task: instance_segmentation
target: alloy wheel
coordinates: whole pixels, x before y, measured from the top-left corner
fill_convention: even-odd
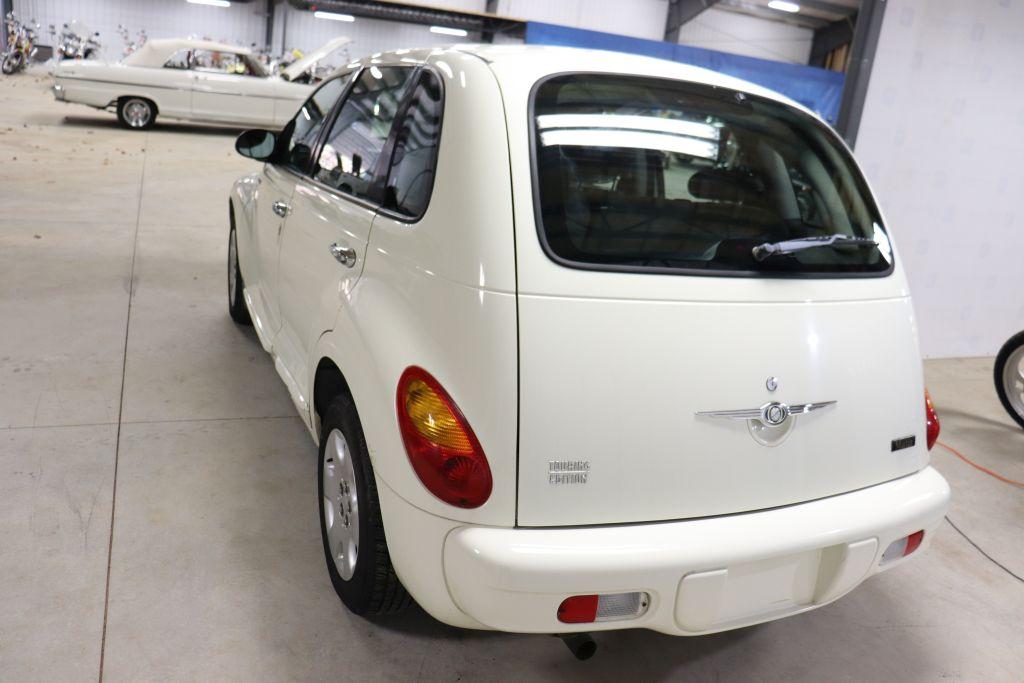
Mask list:
[[[124,116],[130,127],[135,128],[144,128],[149,122],[152,115],[152,111],[149,104],[139,99],[132,99],[127,102],[124,107]]]
[[[358,497],[353,462],[353,454],[345,437],[340,430],[335,429],[329,434],[323,461],[323,515],[329,549],[338,574],[345,580],[351,579],[355,571],[359,547],[359,518]]]

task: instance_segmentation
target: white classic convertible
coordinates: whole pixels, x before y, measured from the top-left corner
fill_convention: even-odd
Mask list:
[[[357,614],[388,613],[414,600],[441,621],[462,627],[563,634],[593,629],[646,628],[677,635],[705,634],[799,613],[834,601],[872,575],[917,556],[943,518],[951,491],[928,461],[939,427],[926,396],[907,278],[875,199],[843,140],[808,110],[758,86],[693,67],[621,54],[530,47],[464,46],[381,55],[348,67],[322,85],[281,133],[251,130],[238,137],[237,151],[264,164],[236,184],[229,200],[228,293],[231,317],[254,326],[320,449],[319,512],[328,572],[341,599]],[[592,652],[585,639],[574,639],[578,656]]]
[[[202,40],[184,39],[152,40],[119,63],[75,60],[62,61],[55,69],[53,92],[56,100],[87,105],[101,109],[114,109],[121,123],[132,130],[151,127],[158,116],[191,120],[279,128],[289,121],[312,90],[309,75],[318,63],[349,42],[349,38],[339,37],[286,67],[279,75],[270,75],[248,48]]]

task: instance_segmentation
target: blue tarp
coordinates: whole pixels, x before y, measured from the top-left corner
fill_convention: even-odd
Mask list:
[[[829,70],[726,53],[718,51],[562,26],[531,21],[526,23],[526,43],[592,48],[638,54],[684,63],[708,69],[752,82],[781,93],[811,109],[833,124],[837,120],[844,81],[844,74]]]

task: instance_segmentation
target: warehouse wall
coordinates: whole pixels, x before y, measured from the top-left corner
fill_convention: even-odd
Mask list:
[[[275,37],[274,52],[297,48],[305,52],[323,44],[333,37],[346,36],[354,41],[347,46],[349,56],[354,58],[392,49],[407,49],[457,43],[472,42],[475,36],[465,38],[431,33],[428,26],[363,18],[359,17],[353,22],[341,22],[315,18],[312,12],[298,10],[286,5],[278,5],[276,19],[279,35]]]
[[[779,22],[771,21],[722,9],[709,8],[681,28],[679,44],[727,52],[765,59],[795,63],[804,65],[808,63],[813,40],[813,30]]]
[[[655,40],[663,40],[668,7],[668,0],[629,0],[625,3],[621,0],[498,0],[497,14],[528,20],[538,21]]]
[[[880,198],[909,274],[925,353],[929,357],[992,355],[1010,335],[1024,328],[1024,205],[1021,201],[1021,161],[1024,157],[1024,98],[1021,93],[1020,67],[1024,62],[1024,2],[1005,0],[889,0],[855,150]]]
[[[244,45],[262,44],[264,40],[265,20],[263,14],[265,6],[262,1],[247,4],[237,3],[228,8],[222,8],[190,4],[182,0],[13,0],[14,10],[25,20],[33,18],[42,26],[40,42],[47,45],[52,41],[46,31],[49,24],[54,24],[59,31],[61,25],[75,19],[83,22],[94,31],[100,31],[107,59],[120,59],[124,44],[117,30],[118,23],[126,25],[134,35],[140,28],[145,28],[151,38],[185,37],[192,35]]]

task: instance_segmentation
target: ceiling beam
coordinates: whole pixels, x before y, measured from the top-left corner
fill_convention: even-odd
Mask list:
[[[885,0],[863,0],[855,27],[848,68],[845,78],[841,104],[836,127],[852,149],[855,145],[880,35],[886,4]]]
[[[673,43],[679,43],[680,28],[712,5],[718,4],[719,0],[670,0],[666,21],[664,40]]]
[[[312,10],[317,9],[345,13],[353,16],[426,25],[441,25],[484,34],[502,33],[521,34],[525,28],[525,22],[521,20],[492,14],[402,2],[395,0],[288,0],[289,5],[302,10]]]
[[[787,13],[771,9],[766,6],[754,4],[743,0],[721,0],[719,7],[723,9],[796,26],[816,30],[826,26],[831,22],[827,20],[800,13]]]
[[[844,45],[850,44],[853,39],[855,17],[841,19],[815,31],[809,61],[809,65],[813,66],[824,67],[826,59],[831,52]]]
[[[817,11],[846,17],[856,15],[858,8],[820,0],[793,0],[803,7]]]

